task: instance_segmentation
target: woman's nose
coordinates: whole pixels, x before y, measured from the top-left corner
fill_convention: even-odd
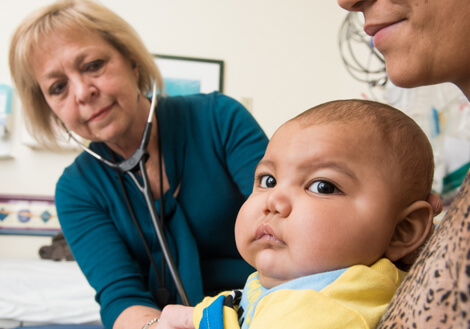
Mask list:
[[[93,99],[93,98],[97,96],[98,92],[98,90],[94,84],[86,79],[78,79],[73,83],[74,85],[76,101],[76,102],[81,104],[86,103]]]
[[[365,5],[369,2],[373,2],[373,0],[338,0],[338,4],[344,9],[350,11],[363,11]]]
[[[288,217],[292,210],[292,203],[288,193],[278,188],[274,188],[270,193],[267,199],[267,203],[266,212],[269,213],[278,214],[282,217]]]

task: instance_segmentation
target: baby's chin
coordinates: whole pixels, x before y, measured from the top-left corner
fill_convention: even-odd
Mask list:
[[[278,261],[271,262],[268,258],[264,257],[257,257],[256,262],[254,266],[257,270],[260,281],[263,287],[270,289],[278,285],[291,280],[295,278],[288,273],[286,273],[286,266]]]
[[[305,262],[295,261],[285,255],[282,251],[268,248],[257,253],[256,256],[249,261],[250,265],[257,269],[258,275],[260,282],[264,287],[269,289],[289,281],[321,272],[323,269],[328,268],[330,264],[311,264],[311,266],[305,266]]]
[[[267,267],[257,267],[259,280],[263,287],[270,289],[277,286],[282,284],[302,277],[307,274],[293,272],[285,266],[279,266],[281,264],[276,264],[279,265],[275,268],[271,267],[265,268]]]
[[[297,271],[293,271],[293,265],[285,266],[281,265],[278,261],[278,263],[272,263],[268,264],[264,263],[257,263],[255,267],[257,269],[260,282],[265,288],[270,289],[284,283],[300,278],[320,273],[332,271],[345,267],[338,267],[302,268],[298,268]],[[278,266],[273,266],[275,264]]]
[[[260,282],[264,288],[269,289],[273,288],[279,285],[289,281],[293,280],[294,278],[289,279],[277,276],[273,276],[265,275],[258,271],[258,275]]]

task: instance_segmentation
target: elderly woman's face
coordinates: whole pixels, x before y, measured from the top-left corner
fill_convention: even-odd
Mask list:
[[[137,85],[138,75],[137,69],[112,46],[101,38],[98,34],[88,33],[61,33],[51,35],[42,39],[39,47],[35,48],[31,57],[36,79],[47,102],[53,111],[67,127],[88,140],[111,142],[117,140],[129,131],[136,117],[138,89]]]
[[[388,75],[395,84],[406,87],[449,81],[461,84],[470,79],[470,38],[467,33],[470,29],[470,0],[464,0],[349,0],[338,0],[339,5],[348,11],[359,11],[363,12],[365,19],[364,31],[372,36],[376,47],[385,57]]]

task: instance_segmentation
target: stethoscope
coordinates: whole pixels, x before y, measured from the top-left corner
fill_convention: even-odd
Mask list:
[[[149,157],[147,146],[149,141],[152,124],[152,120],[157,102],[157,90],[155,82],[153,85],[153,92],[149,114],[140,145],[129,159],[119,162],[107,160],[87,147],[81,142],[63,125],[69,136],[86,152],[107,166],[116,170],[120,173],[128,174],[132,179],[145,198],[146,204],[150,214],[153,226],[161,248],[164,259],[168,267],[182,304],[189,307],[190,303],[181,280],[169,248],[163,229],[163,220],[160,220],[154,202],[146,169],[145,164]],[[124,188],[120,175],[118,176],[126,198],[127,206],[136,225],[150,259],[161,288],[157,292],[156,296],[158,305],[163,307],[169,294],[164,285],[164,280],[163,276],[164,270],[162,266],[162,278],[158,276],[158,271],[146,242],[138,224]],[[161,156],[162,149],[160,139],[158,137],[159,149],[160,171],[160,186],[161,192],[163,192],[162,155]],[[161,211],[162,217],[164,216],[163,201],[163,193],[161,193]],[[139,169],[141,174],[142,182],[139,179]],[[158,298],[163,296],[159,303]]]

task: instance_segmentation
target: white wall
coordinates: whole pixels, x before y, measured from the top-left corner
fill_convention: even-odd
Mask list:
[[[360,97],[360,93],[367,91],[367,87],[356,82],[346,73],[338,52],[337,39],[339,27],[346,14],[334,1],[284,0],[133,0],[101,0],[104,4],[126,19],[138,31],[151,53],[218,59],[225,61],[224,93],[237,99],[251,98],[253,102],[253,114],[269,136],[286,120],[314,105],[331,99]],[[15,95],[13,109],[12,159],[0,159],[0,194],[53,195],[56,182],[64,167],[71,163],[77,152],[55,153],[33,150],[22,144],[21,105]],[[17,25],[31,10],[52,2],[44,0],[18,0],[11,2],[0,11],[0,83],[11,84],[8,66],[8,52],[10,37]],[[19,257],[36,257],[38,246],[50,243],[50,238],[7,236],[0,236],[0,256]]]

